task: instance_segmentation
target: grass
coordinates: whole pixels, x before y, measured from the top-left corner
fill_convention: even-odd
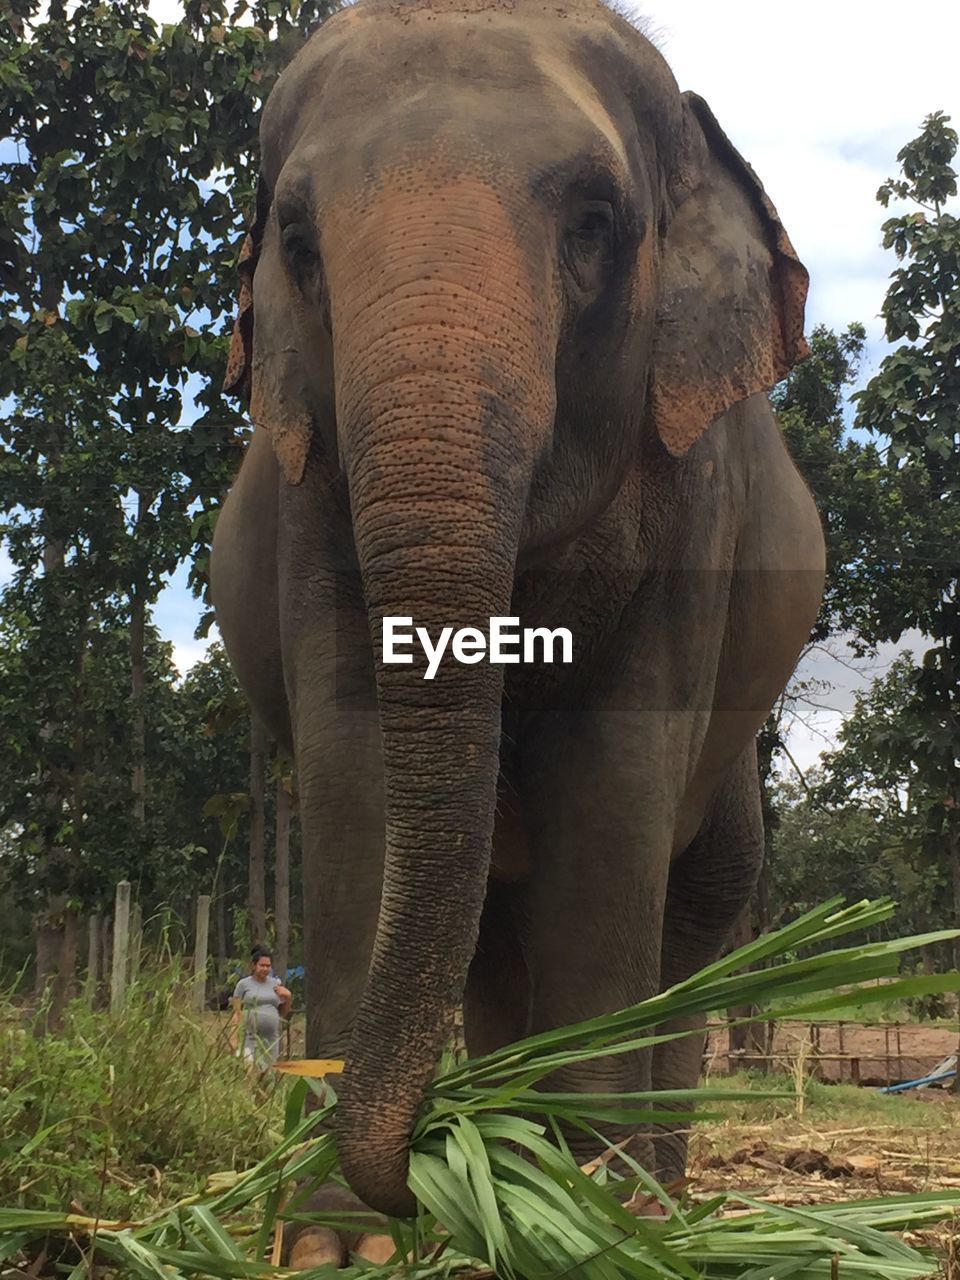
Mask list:
[[[811,1126],[837,1124],[862,1125],[880,1129],[887,1126],[921,1129],[937,1129],[944,1125],[944,1117],[939,1106],[918,1104],[916,1099],[900,1095],[883,1094],[873,1088],[862,1088],[847,1084],[827,1084],[808,1079],[805,1084],[806,1108],[803,1119]],[[724,1106],[725,1118],[745,1124],[761,1124],[779,1121],[788,1122],[794,1111],[792,1096],[795,1082],[786,1074],[741,1071],[727,1076],[711,1077],[709,1083],[721,1093],[728,1091],[737,1097],[736,1103]],[[782,1093],[785,1097],[772,1099],[768,1096],[771,1090]]]
[[[217,1169],[248,1167],[277,1143],[283,1124],[282,1084],[254,1097],[239,1063],[231,1056],[224,1037],[211,1036],[209,1027],[188,1010],[176,964],[149,968],[144,979],[131,989],[126,1011],[116,1019],[77,1000],[68,1007],[62,1032],[37,1039],[31,1021],[11,1000],[0,1001],[0,1204],[10,1208],[61,1209],[72,1204],[91,1216],[137,1218],[195,1192]]]
[[[792,1092],[721,1085],[672,1095],[564,1096],[533,1092],[536,1084],[560,1065],[652,1045],[663,1036],[657,1029],[669,1018],[772,999],[766,1016],[780,1016],[788,1001],[792,1012],[827,1013],[850,995],[836,995],[839,984],[859,984],[861,1000],[906,998],[922,990],[956,987],[958,975],[895,979],[899,953],[923,943],[924,938],[848,947],[789,960],[804,945],[818,947],[890,917],[891,903],[862,903],[843,910],[836,900],[655,998],[616,1014],[532,1038],[477,1060],[451,1066],[430,1086],[413,1140],[410,1183],[423,1208],[417,1221],[391,1224],[402,1267],[348,1267],[346,1275],[381,1280],[401,1273],[412,1280],[493,1273],[511,1280],[654,1280],[832,1280],[868,1276],[875,1280],[917,1280],[935,1269],[931,1254],[900,1235],[941,1221],[960,1207],[960,1191],[880,1197],[845,1205],[794,1207],[755,1203],[741,1189],[709,1199],[675,1198],[635,1165],[618,1172],[607,1162],[582,1171],[564,1144],[560,1122],[602,1133],[615,1122],[639,1129],[655,1122],[663,1102],[679,1105],[685,1122],[725,1101],[736,1107],[791,1106]],[[333,1106],[305,1117],[302,1107],[312,1082],[299,1080],[287,1093],[282,1139],[246,1172],[229,1172],[176,1205],[133,1222],[104,1221],[104,1212],[71,1215],[64,1203],[45,1213],[15,1206],[0,1212],[0,1260],[41,1239],[68,1239],[76,1244],[71,1277],[83,1275],[94,1250],[121,1275],[153,1280],[268,1276],[275,1227],[313,1187],[336,1173],[336,1144],[320,1126],[332,1118]],[[633,1195],[661,1204],[662,1216],[637,1218],[623,1203]],[[865,985],[879,977],[892,979],[876,997]],[[765,958],[767,968],[737,972]]]
[[[897,1024],[923,1022],[927,1026],[953,1028],[957,1027],[957,1015],[947,1015],[932,1017],[921,1013],[915,1002],[906,1000],[892,1000],[864,1002],[851,1000],[847,1003],[838,1005],[830,1014],[830,1022],[841,1021],[854,1023]],[[813,1022],[818,1020],[815,1016],[797,1013],[798,1020]]]

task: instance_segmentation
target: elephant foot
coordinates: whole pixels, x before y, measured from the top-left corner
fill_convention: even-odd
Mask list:
[[[325,1264],[332,1264],[338,1268],[344,1265],[345,1255],[338,1233],[329,1228],[313,1228],[307,1227],[296,1237],[286,1260],[286,1265],[293,1270],[305,1270]]]
[[[339,1269],[348,1266],[356,1257],[377,1265],[386,1264],[396,1255],[396,1248],[390,1235],[370,1234],[361,1236],[355,1248],[350,1248],[344,1234],[328,1227],[314,1228],[308,1227],[297,1237],[290,1250],[286,1265],[290,1270],[306,1270],[330,1263]]]
[[[661,1184],[665,1186],[685,1178],[688,1152],[688,1135],[685,1131],[665,1129],[657,1134],[654,1140],[655,1153],[654,1172]]]
[[[385,1231],[386,1220],[375,1214],[345,1187],[331,1182],[318,1189],[297,1209],[298,1213],[341,1214],[349,1220],[348,1215],[365,1214],[370,1219],[369,1226],[339,1229],[330,1226],[290,1223],[285,1226],[281,1262],[292,1270],[305,1270],[325,1264],[344,1269],[356,1258],[379,1265],[389,1262],[397,1252],[391,1236]]]

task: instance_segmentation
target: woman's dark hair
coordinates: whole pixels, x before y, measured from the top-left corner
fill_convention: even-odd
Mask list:
[[[251,951],[251,962],[255,964],[260,958],[268,958],[272,960],[272,951],[267,947],[261,944],[256,944]]]

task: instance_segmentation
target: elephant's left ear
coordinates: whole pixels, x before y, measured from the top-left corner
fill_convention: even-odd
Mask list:
[[[239,277],[238,306],[233,329],[223,384],[223,393],[236,395],[249,402],[251,390],[253,347],[253,277],[259,259],[270,202],[262,177],[257,189],[254,223],[246,236],[240,252],[237,268]]]
[[[684,135],[677,162],[676,209],[666,233],[654,348],[652,410],[659,436],[671,454],[681,456],[718,416],[746,397],[773,387],[808,350],[802,332],[808,276],[756,174],[729,142],[704,101],[689,92],[683,95]]]

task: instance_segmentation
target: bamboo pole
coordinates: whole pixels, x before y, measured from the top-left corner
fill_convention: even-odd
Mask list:
[[[131,886],[129,881],[124,880],[117,883],[116,889],[113,930],[113,945],[110,1010],[114,1014],[119,1013],[124,1007],[126,1000],[128,966],[129,960],[129,936],[131,893]]]

